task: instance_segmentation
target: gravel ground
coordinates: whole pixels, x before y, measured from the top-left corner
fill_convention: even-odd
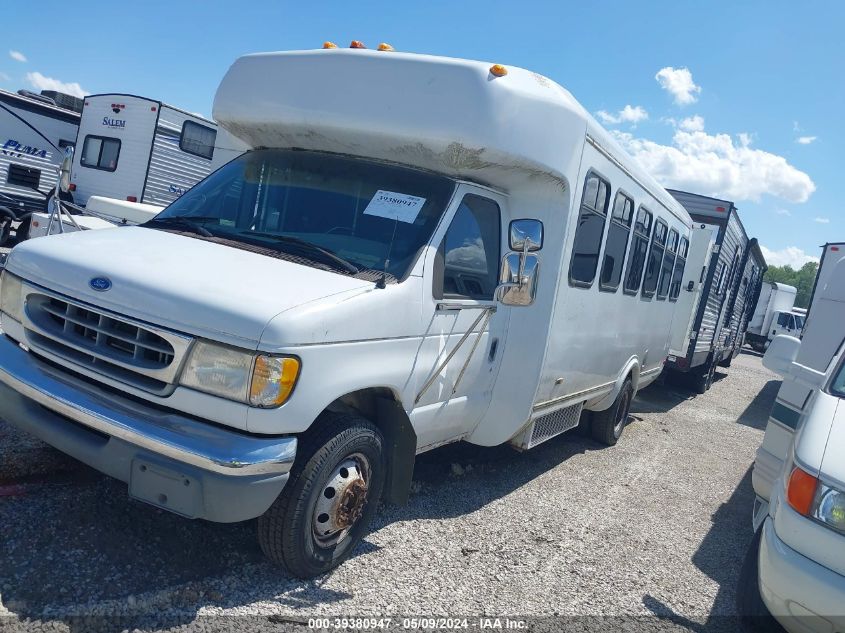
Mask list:
[[[409,506],[383,508],[356,555],[333,573],[314,581],[296,581],[264,561],[254,538],[254,523],[223,525],[181,519],[128,499],[125,486],[56,455],[54,450],[22,437],[0,421],[0,463],[6,464],[5,480],[0,475],[0,601],[0,629],[87,630],[215,630],[230,629],[304,630],[311,616],[426,616],[430,615],[591,616],[567,620],[567,630],[620,628],[625,621],[636,630],[658,620],[680,630],[733,629],[735,583],[751,533],[751,467],[779,382],[751,352],[740,355],[729,370],[720,369],[711,392],[695,398],[679,389],[654,385],[640,394],[634,404],[633,419],[619,445],[608,449],[570,432],[528,452],[455,445],[419,457]],[[531,630],[557,630],[561,620],[535,620]]]

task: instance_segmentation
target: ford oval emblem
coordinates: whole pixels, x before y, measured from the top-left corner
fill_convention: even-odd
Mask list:
[[[104,277],[93,277],[89,282],[90,287],[94,290],[100,292],[104,292],[109,290],[112,286],[112,282],[108,278]]]

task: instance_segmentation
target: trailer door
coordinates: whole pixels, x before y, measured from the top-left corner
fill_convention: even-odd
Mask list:
[[[693,227],[691,235],[689,253],[682,284],[682,289],[675,309],[670,340],[670,355],[685,357],[692,337],[692,330],[700,302],[709,260],[718,232],[718,227],[714,225],[698,224]]]

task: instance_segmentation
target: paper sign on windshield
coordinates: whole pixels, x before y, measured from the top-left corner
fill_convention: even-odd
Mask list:
[[[383,190],[378,190],[364,211],[365,215],[376,216],[413,224],[426,201],[425,198]]]

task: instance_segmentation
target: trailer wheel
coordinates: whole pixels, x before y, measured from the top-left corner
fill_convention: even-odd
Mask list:
[[[759,588],[759,553],[762,530],[762,525],[754,535],[746,553],[740,570],[736,592],[736,611],[740,618],[743,630],[750,632],[777,631],[783,631],[783,629],[771,615],[762,598]]]
[[[731,366],[734,355],[734,350],[732,350],[730,354],[725,358],[724,358],[717,364],[721,367],[728,368]]]
[[[293,575],[300,578],[311,578],[327,572],[341,564],[351,553],[363,537],[379,503],[386,476],[386,462],[383,435],[371,422],[357,415],[327,412],[315,422],[316,432],[302,439],[296,461],[284,490],[267,512],[258,519],[258,539],[263,552],[274,562],[283,566]]]
[[[612,446],[616,444],[621,436],[629,419],[630,408],[633,397],[633,389],[630,377],[626,379],[612,406],[606,410],[593,413],[591,428],[591,432],[593,439],[608,446]]]
[[[711,361],[707,366],[698,373],[691,374],[692,384],[692,388],[698,395],[706,393],[712,385],[717,363]]]

